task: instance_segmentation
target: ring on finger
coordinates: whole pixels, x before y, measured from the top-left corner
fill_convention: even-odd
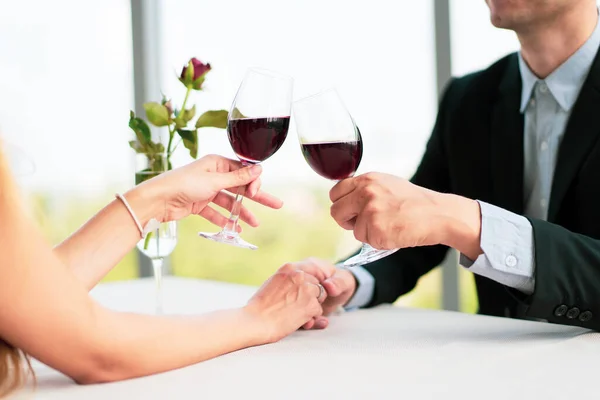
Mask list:
[[[319,293],[316,299],[320,301],[325,293],[325,289],[324,288],[321,284],[317,284],[317,285],[319,289]]]

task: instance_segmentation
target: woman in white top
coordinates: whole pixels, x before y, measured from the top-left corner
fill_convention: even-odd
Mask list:
[[[27,376],[27,354],[64,373],[80,383],[106,382],[148,375],[185,366],[246,347],[274,342],[302,327],[325,327],[327,320],[323,317],[321,305],[324,295],[316,279],[287,265],[266,281],[245,307],[195,316],[156,316],[117,312],[104,308],[87,294],[140,239],[139,229],[123,203],[116,198],[69,238],[53,249],[44,238],[25,210],[7,165],[6,158],[0,151],[0,303],[0,397],[19,386]],[[223,191],[245,185],[250,199],[272,208],[281,208],[281,201],[259,190],[261,168],[257,166],[244,168],[237,162],[217,156],[207,156],[184,167],[165,173],[138,186],[123,195],[143,227],[152,217],[161,222],[180,219],[192,214],[197,214],[223,227],[226,218],[207,205],[212,202],[228,209],[233,202],[232,196]],[[255,227],[259,221],[245,208],[240,217]],[[169,343],[157,350],[156,343]]]

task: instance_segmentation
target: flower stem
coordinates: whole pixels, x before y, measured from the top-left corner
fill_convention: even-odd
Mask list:
[[[180,139],[175,145],[172,150],[172,152],[176,152],[175,151],[180,143],[182,142],[182,139]]]
[[[185,107],[187,103],[189,96],[189,95],[191,91],[191,87],[188,87],[186,93],[185,97],[180,110],[179,111],[178,116],[182,116],[180,115],[185,111]]]
[[[167,149],[167,153],[166,158],[167,156],[167,161],[168,163],[172,150],[171,152],[171,147],[174,136],[174,127],[169,126],[169,139]]]
[[[169,140],[167,148],[167,161],[169,161],[169,158],[172,152],[171,148],[172,142],[174,137],[175,129],[174,127],[169,127]],[[185,95],[181,108],[178,113],[177,117],[181,116],[184,111],[185,111],[185,107],[192,89],[191,87],[187,87],[186,95]],[[175,148],[177,147],[176,145]]]

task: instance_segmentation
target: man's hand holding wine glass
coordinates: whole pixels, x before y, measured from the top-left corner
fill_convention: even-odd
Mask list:
[[[366,242],[379,249],[401,248],[427,246],[441,244],[455,248],[474,260],[481,252],[479,246],[480,224],[480,210],[477,202],[458,196],[436,192],[413,184],[406,180],[392,175],[380,173],[369,173],[354,178],[343,180],[331,189],[330,196],[332,201],[331,214],[338,224],[345,229],[354,231],[354,236],[359,240]]]
[[[476,259],[481,252],[479,245],[480,225],[480,211],[477,203],[463,197],[435,192],[413,184],[406,180],[392,175],[380,173],[368,173],[340,181],[330,191],[332,217],[344,229],[353,230],[355,238],[378,249],[402,248],[443,244],[457,249],[471,259]],[[323,305],[323,315],[327,316],[337,309],[346,305],[357,291],[357,283],[351,269],[338,268],[328,261],[311,258],[293,264],[295,268],[313,276],[321,283],[327,292],[327,298]],[[461,216],[460,222],[455,216]]]

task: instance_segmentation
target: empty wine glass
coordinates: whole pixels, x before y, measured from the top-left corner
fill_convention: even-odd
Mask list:
[[[164,259],[172,253],[177,243],[177,223],[174,221],[164,223],[160,224],[158,229],[149,233],[146,237],[138,242],[137,248],[148,257],[152,262],[156,288],[156,298],[155,303],[156,314],[163,314],[162,284],[162,270]]]
[[[287,136],[289,126],[293,85],[293,79],[275,72],[262,69],[251,68],[247,72],[239,88],[232,105],[228,118],[227,132],[230,143],[236,155],[244,165],[258,164],[272,156],[283,144]],[[199,232],[200,236],[215,241],[253,250],[258,249],[255,245],[247,242],[240,237],[237,231],[238,220],[244,193],[244,188],[240,188],[236,196],[234,205],[227,223],[221,232],[215,233]]]
[[[177,221],[171,221],[160,224],[158,229],[150,232],[142,239],[137,244],[137,248],[151,260],[153,267],[156,288],[155,301],[155,308],[156,314],[163,314],[162,283],[163,267],[164,259],[172,253],[177,243]],[[136,154],[136,168],[135,181],[136,185],[167,171],[168,169],[166,154],[142,153]]]
[[[325,178],[336,181],[351,177],[355,174],[362,158],[363,151],[362,136],[354,121],[341,100],[336,90],[332,88],[322,92],[294,102],[293,110],[299,139],[304,158],[314,171]],[[344,261],[343,265],[349,267],[366,264],[387,256],[398,250],[378,250],[367,244],[363,244],[360,253]]]

